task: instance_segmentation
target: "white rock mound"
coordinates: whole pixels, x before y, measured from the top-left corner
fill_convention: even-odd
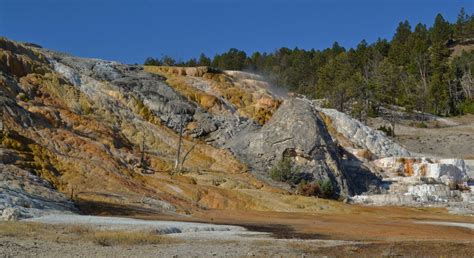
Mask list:
[[[344,113],[338,111],[334,109],[318,108],[318,110],[330,118],[333,126],[335,130],[356,145],[364,149],[368,150],[373,154],[380,158],[395,156],[410,156],[410,153],[405,148],[394,142],[384,134],[365,125],[361,122]]]
[[[412,157],[388,157],[386,158],[378,159],[373,162],[376,166],[385,171],[389,175],[409,177],[423,177],[431,179],[435,182],[453,186],[456,185],[466,183],[469,179],[466,166],[464,160],[460,159],[436,159]]]

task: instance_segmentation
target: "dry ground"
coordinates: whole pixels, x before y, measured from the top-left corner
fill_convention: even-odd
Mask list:
[[[231,224],[244,226],[250,230],[271,233],[271,238],[242,236],[239,240],[210,237],[214,233],[208,232],[202,235],[196,234],[192,237],[186,237],[186,233],[158,236],[145,232],[130,232],[111,231],[99,232],[88,227],[33,224],[4,222],[0,224],[0,254],[7,256],[96,256],[125,257],[136,256],[145,257],[158,256],[163,257],[257,256],[262,257],[275,256],[280,257],[349,256],[356,257],[395,256],[472,257],[474,248],[474,230],[461,227],[420,224],[416,223],[422,221],[441,221],[474,223],[474,217],[449,214],[445,209],[435,208],[381,207],[369,207],[342,204],[334,201],[325,204],[332,207],[331,212],[299,213],[248,211],[208,210],[194,213],[190,216],[172,217],[166,215],[143,213],[137,217],[144,219],[153,219],[208,222],[216,224]]]
[[[396,134],[395,141],[406,147],[411,152],[426,154],[438,157],[449,158],[455,158],[474,159],[474,115],[471,114],[462,116],[447,118],[440,121],[436,121],[424,122],[423,126],[421,122],[409,121],[404,121],[396,126]],[[374,128],[378,128],[379,125],[386,124],[379,118],[369,120],[369,125]],[[425,125],[429,128],[420,128]]]
[[[472,217],[451,216],[442,210],[421,209],[361,207],[354,206],[358,213],[328,215],[263,212],[238,212],[210,211],[199,214],[193,220],[233,223],[247,226],[249,229],[273,232],[273,238],[261,238],[243,237],[238,240],[208,238],[204,236],[191,238],[181,237],[177,234],[159,236],[146,232],[100,231],[82,226],[47,225],[21,222],[0,222],[0,256],[71,257],[196,257],[226,256],[239,257],[246,256],[269,257],[316,257],[321,256],[338,257],[343,256],[360,257],[391,256],[472,257],[474,248],[474,230],[455,227],[413,224],[413,220],[441,220],[474,222]],[[148,215],[148,219],[161,217]],[[343,239],[348,241],[332,240]]]

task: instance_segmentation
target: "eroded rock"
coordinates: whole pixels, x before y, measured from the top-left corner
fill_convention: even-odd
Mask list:
[[[2,220],[7,221],[15,221],[19,219],[20,215],[20,211],[14,208],[5,208],[2,213],[2,217],[1,215]]]
[[[286,155],[290,156],[296,166],[300,168],[301,172],[309,174],[314,180],[321,179],[331,179],[339,195],[351,195],[352,189],[343,169],[340,164],[340,159],[337,149],[318,114],[310,104],[298,99],[288,99],[283,103],[270,120],[260,129],[253,132],[246,131],[235,136],[230,145],[231,150],[240,157],[263,177],[268,178],[270,168],[273,166]]]

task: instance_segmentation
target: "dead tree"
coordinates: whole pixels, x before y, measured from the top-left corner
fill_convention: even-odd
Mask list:
[[[3,108],[4,107],[0,108],[0,136],[3,136],[4,127],[3,116]]]
[[[181,156],[181,150],[183,146],[183,140],[184,120],[184,116],[181,116],[180,123],[179,138],[174,168],[175,172],[181,172],[184,166],[184,164],[189,154],[192,152],[196,145],[196,142],[184,155],[182,159]]]
[[[186,160],[188,156],[192,151],[195,147],[197,143],[195,143],[185,154],[183,157],[183,158],[180,165],[180,169],[182,169],[184,167],[184,163]]]
[[[141,152],[140,165],[142,174],[146,173],[147,165],[146,166],[145,155],[145,141],[144,137],[142,141]]]
[[[175,164],[174,167],[175,171],[179,171],[180,160],[180,156],[181,150],[183,133],[184,121],[184,117],[185,116],[181,115],[180,120],[180,124],[179,139],[178,143],[176,156],[175,160]]]
[[[0,108],[0,143],[1,145],[1,141],[6,134],[6,126],[4,120],[4,109],[3,104]]]
[[[395,134],[395,129],[396,125],[399,121],[399,119],[398,115],[397,115],[395,110],[393,110],[387,109],[387,113],[385,115],[385,119],[387,119],[389,121],[391,129],[389,135],[389,136],[393,137],[397,136]]]

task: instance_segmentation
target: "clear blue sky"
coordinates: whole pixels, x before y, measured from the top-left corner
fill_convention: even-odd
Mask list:
[[[16,40],[36,43],[48,48],[66,52],[79,56],[94,57],[132,63],[142,63],[147,56],[159,57],[164,54],[183,59],[198,56],[202,51],[210,56],[227,50],[232,47],[238,48],[248,52],[259,51],[272,51],[283,46],[292,48],[321,49],[328,47],[335,41],[346,47],[353,47],[364,38],[371,43],[379,37],[391,38],[398,23],[406,18],[413,26],[419,22],[432,26],[435,14],[440,13],[451,22],[455,21],[457,15],[461,7],[465,7],[468,13],[472,15],[474,8],[474,0],[313,0],[260,0],[180,0],[175,1],[141,0],[0,0],[0,35]]]

